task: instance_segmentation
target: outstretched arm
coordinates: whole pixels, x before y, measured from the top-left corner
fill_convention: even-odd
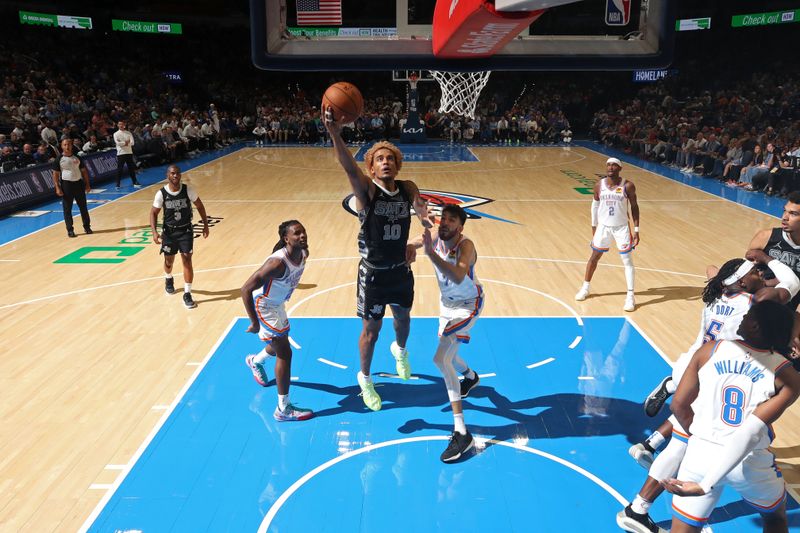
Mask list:
[[[417,185],[411,181],[405,181],[407,193],[411,196],[414,209],[420,221],[424,228],[433,228],[434,215],[428,213],[427,207],[427,203],[421,196]]]
[[[328,108],[323,110],[323,119],[332,141],[337,160],[345,171],[347,175],[354,195],[356,199],[356,207],[359,211],[365,207],[369,202],[374,186],[371,181],[364,173],[358,165],[343,139],[341,135],[342,125],[334,120],[332,112]]]

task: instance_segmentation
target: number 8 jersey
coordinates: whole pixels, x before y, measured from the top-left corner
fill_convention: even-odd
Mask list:
[[[791,364],[785,357],[778,353],[758,350],[740,341],[717,341],[710,358],[699,371],[700,390],[692,406],[695,414],[690,430],[693,436],[718,444],[724,444],[747,417],[751,415],[757,406],[775,395],[775,375],[783,366]],[[765,431],[755,449],[764,449],[770,445],[770,436]]]

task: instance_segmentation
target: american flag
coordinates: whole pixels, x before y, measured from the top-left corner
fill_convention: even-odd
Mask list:
[[[297,0],[296,4],[297,8],[297,23],[299,26],[308,25],[324,25],[333,26],[342,24],[342,11],[341,0]]]

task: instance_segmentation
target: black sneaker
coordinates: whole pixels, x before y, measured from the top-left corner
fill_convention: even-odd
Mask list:
[[[619,527],[625,531],[633,533],[669,533],[655,524],[648,514],[641,514],[633,512],[630,503],[624,510],[619,512],[616,516],[616,521]]]
[[[652,417],[656,416],[662,408],[666,401],[671,395],[673,394],[667,391],[667,383],[672,380],[671,376],[667,376],[650,394],[646,399],[644,403],[644,409],[647,416]]]
[[[175,290],[174,285],[174,278],[165,278],[165,292],[168,294],[174,294]]]
[[[85,228],[85,234],[90,235],[88,234],[93,234],[93,230],[90,228]]]
[[[68,231],[68,237],[73,238],[77,237],[76,236],[75,231],[71,229],[69,230]]]
[[[466,398],[471,390],[475,388],[479,383],[480,379],[477,373],[473,371],[474,375],[474,378],[470,379],[466,377],[461,381],[460,386],[460,394],[461,398]]]
[[[470,433],[462,434],[454,431],[451,436],[450,440],[447,447],[440,457],[443,462],[452,462],[458,460],[465,453],[474,446],[474,439]]]
[[[194,301],[190,292],[185,292],[183,298],[184,304],[187,309],[191,309],[196,307],[196,303]]]

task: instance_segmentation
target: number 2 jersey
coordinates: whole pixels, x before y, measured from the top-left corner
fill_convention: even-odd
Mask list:
[[[598,225],[612,227],[628,225],[628,199],[625,187],[627,181],[623,179],[618,185],[611,184],[609,178],[604,178],[600,181],[598,216]]]
[[[713,349],[711,356],[698,373],[700,385],[698,396],[692,404],[694,416],[690,431],[692,435],[717,444],[724,444],[747,417],[751,415],[757,406],[775,395],[775,376],[784,366],[792,364],[785,357],[778,353],[758,350],[741,341],[717,341]],[[770,436],[765,431],[755,449],[766,449],[770,443]]]
[[[358,236],[359,252],[361,256],[371,267],[386,268],[399,265],[405,262],[405,255],[410,226],[412,202],[404,181],[394,180],[397,188],[394,192],[390,192],[374,181],[376,187],[374,196],[371,200],[358,214],[361,226]]]

